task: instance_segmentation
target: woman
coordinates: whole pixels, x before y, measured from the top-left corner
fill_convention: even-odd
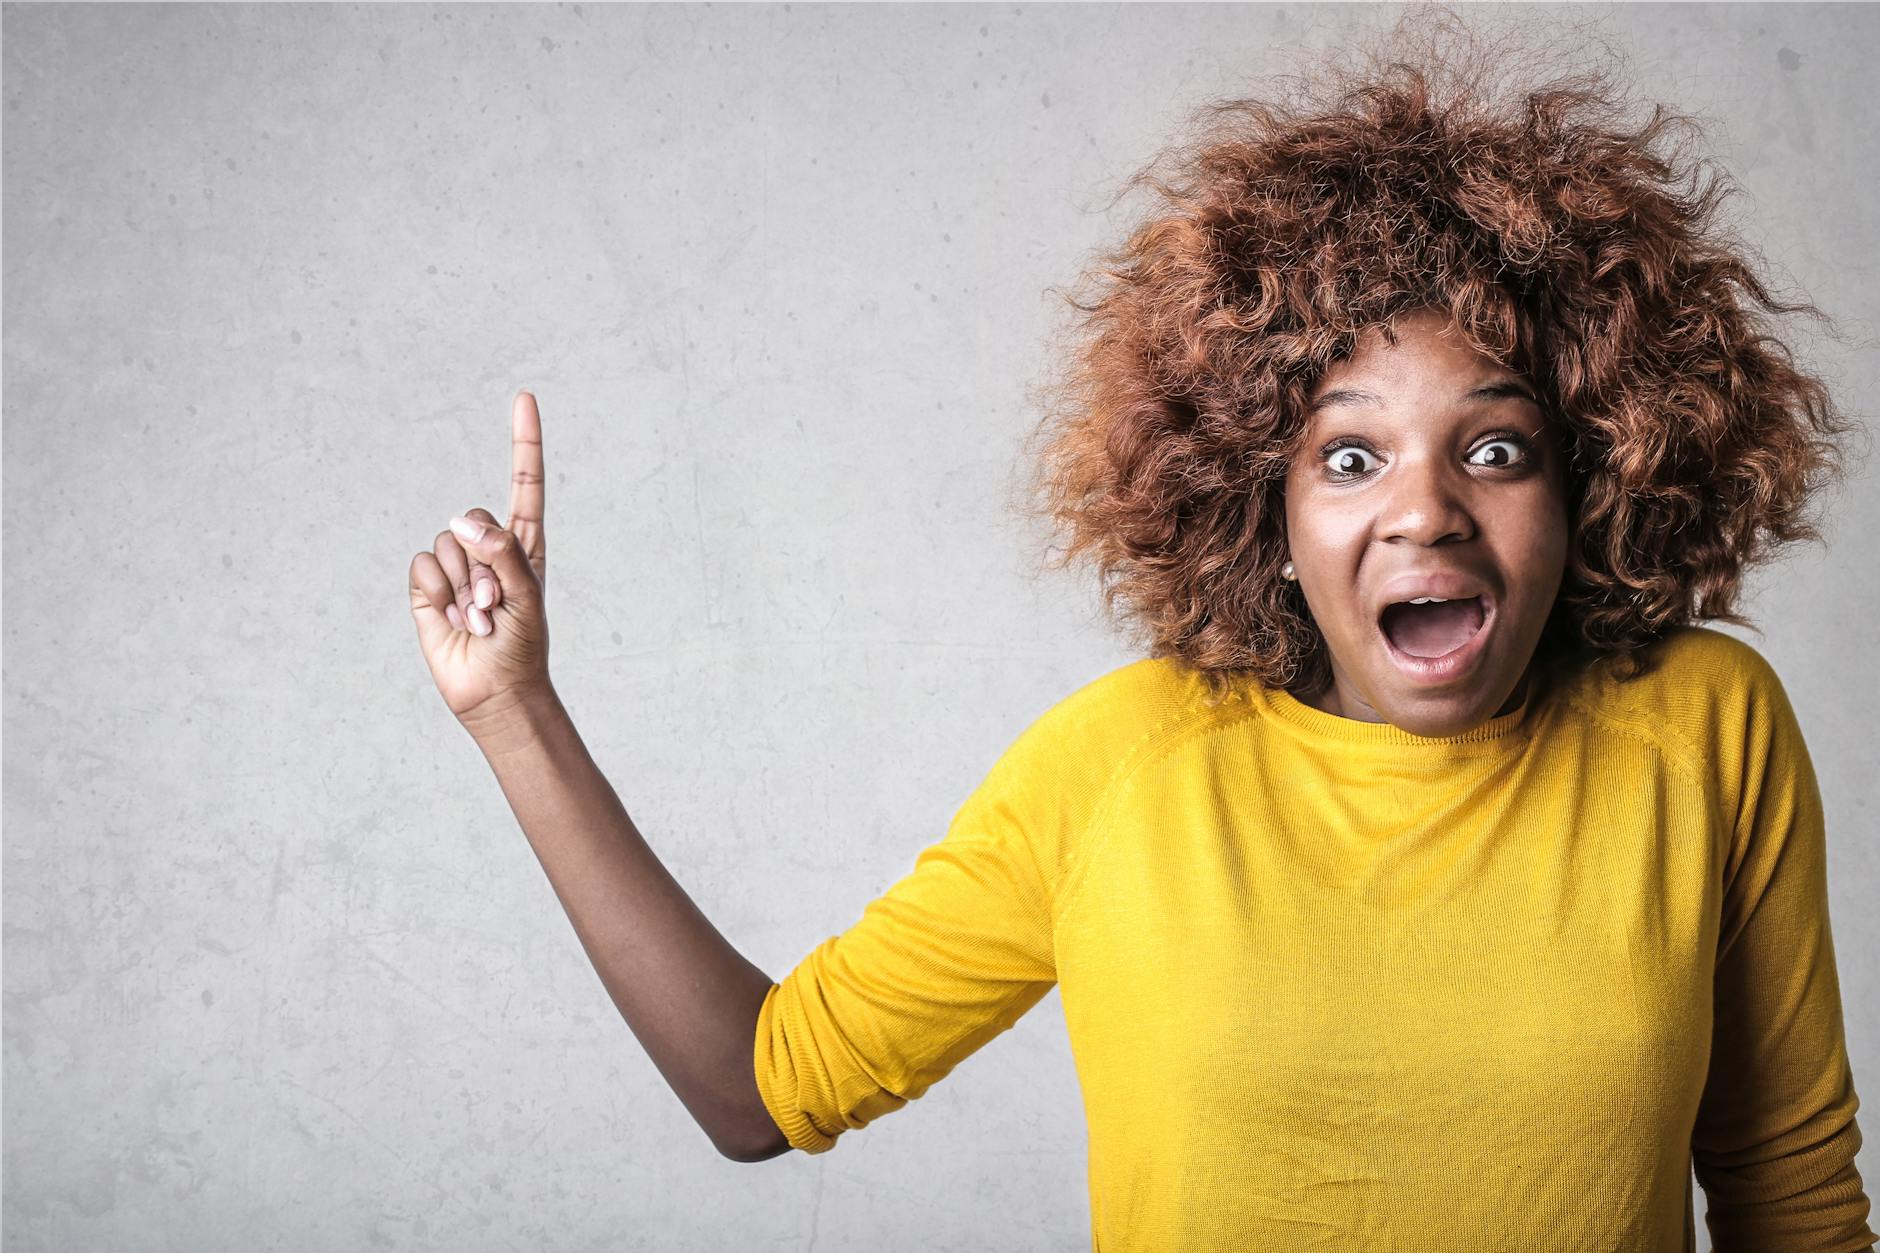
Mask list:
[[[1825,830],[1807,750],[1780,681],[1756,650],[1697,621],[1728,619],[1744,567],[1812,531],[1803,511],[1848,424],[1741,301],[1788,313],[1710,224],[1718,186],[1680,188],[1687,167],[1655,150],[1677,117],[1625,128],[1602,78],[1565,79],[1497,107],[1480,87],[1397,63],[1333,82],[1332,100],[1229,103],[1157,188],[1167,203],[1104,267],[1039,457],[1047,511],[1099,565],[1108,597],[1147,625],[1152,654],[1072,693],[1021,734],[912,871],[776,983],[736,954],[664,871],[583,749],[546,676],[540,420],[526,392],[515,407],[516,485],[508,528],[476,509],[412,561],[411,598],[427,660],[447,702],[484,749],[608,990],[655,1063],[722,1152],[739,1161],[832,1148],[838,1136],[904,1106],[1059,986],[1089,1121],[1094,1249],[1690,1249],[1693,1165],[1716,1249],[1848,1250],[1872,1245],[1826,895]]]

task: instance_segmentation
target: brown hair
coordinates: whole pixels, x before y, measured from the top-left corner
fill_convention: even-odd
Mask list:
[[[1329,365],[1350,355],[1360,331],[1418,307],[1447,311],[1473,347],[1533,381],[1570,460],[1568,569],[1536,662],[1617,653],[1622,675],[1640,671],[1645,648],[1671,627],[1704,618],[1748,624],[1732,610],[1744,568],[1786,543],[1821,537],[1803,510],[1813,492],[1841,470],[1837,440],[1851,429],[1820,380],[1801,369],[1753,308],[1827,318],[1808,301],[1779,301],[1713,215],[1734,187],[1709,164],[1659,146],[1680,131],[1703,134],[1696,120],[1655,103],[1647,120],[1628,126],[1623,92],[1601,68],[1562,75],[1502,98],[1484,84],[1489,68],[1522,63],[1472,35],[1464,56],[1363,53],[1356,69],[1326,62],[1275,99],[1232,99],[1202,106],[1200,137],[1167,149],[1122,188],[1153,187],[1158,207],[1085,276],[1068,349],[1041,392],[1045,418],[1026,441],[1036,473],[1027,509],[1069,532],[1057,566],[1083,556],[1096,562],[1106,610],[1146,625],[1152,655],[1178,657],[1205,673],[1215,701],[1240,677],[1313,691],[1330,679],[1324,642],[1295,584],[1285,581],[1284,473],[1304,432],[1307,396]]]

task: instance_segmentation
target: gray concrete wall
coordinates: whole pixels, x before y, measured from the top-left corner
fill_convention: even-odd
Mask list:
[[[442,705],[415,646],[405,567],[455,512],[507,508],[509,397],[532,388],[544,413],[555,678],[593,753],[660,854],[726,936],[775,978],[906,870],[1017,731],[1059,697],[1139,653],[1100,622],[1093,588],[1029,576],[1040,539],[1003,511],[1056,297],[1135,206],[1103,204],[1202,99],[1255,86],[1281,50],[1343,41],[1399,12],[1363,6],[6,6],[4,10],[4,1247],[8,1250],[1087,1249],[1083,1114],[1056,993],[924,1099],[826,1154],[745,1167],[719,1159],[623,1026],[479,754]],[[1874,411],[1880,8],[1695,4],[1470,10],[1481,21],[1597,20],[1659,97],[1717,118],[1717,153],[1746,189],[1743,218],[1777,273],[1840,319],[1847,341],[1798,340],[1856,414]],[[1750,605],[1808,732],[1830,820],[1833,915],[1857,1081],[1880,1094],[1880,980],[1874,776],[1880,484],[1865,468],[1828,512],[1829,542],[1757,575]]]

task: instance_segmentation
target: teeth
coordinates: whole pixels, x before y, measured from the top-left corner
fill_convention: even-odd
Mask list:
[[[1447,598],[1427,597],[1413,598],[1409,603],[1415,604],[1438,603],[1446,603]]]

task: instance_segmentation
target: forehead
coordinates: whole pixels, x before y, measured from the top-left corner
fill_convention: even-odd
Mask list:
[[[1425,414],[1436,408],[1464,411],[1514,398],[1540,403],[1531,385],[1517,372],[1471,346],[1447,318],[1427,311],[1399,318],[1387,332],[1380,326],[1369,327],[1360,335],[1350,355],[1331,364],[1308,391],[1307,417],[1315,422],[1328,415],[1350,415],[1358,411],[1389,412],[1403,406]]]

